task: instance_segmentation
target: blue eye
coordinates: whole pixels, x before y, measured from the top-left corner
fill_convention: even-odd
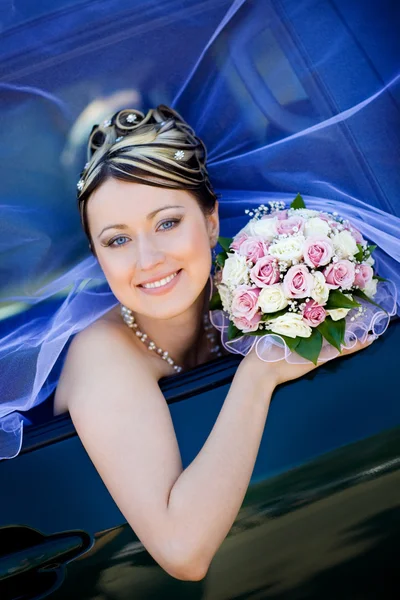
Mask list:
[[[174,228],[174,226],[180,222],[180,219],[170,219],[161,223],[159,228],[164,231],[167,230]],[[167,225],[170,224],[171,226],[166,227],[162,227],[163,225]]]
[[[117,243],[120,242],[122,240],[127,240],[129,239],[125,236],[118,236],[110,241],[107,245],[108,246],[115,247],[125,245],[125,243]]]

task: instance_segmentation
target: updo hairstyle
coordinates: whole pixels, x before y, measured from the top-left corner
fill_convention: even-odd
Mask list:
[[[125,109],[115,113],[113,117],[99,125],[94,126],[89,137],[87,153],[87,161],[78,184],[78,202],[83,228],[89,240],[93,252],[93,247],[87,219],[87,201],[94,190],[110,177],[124,181],[133,182],[165,188],[183,189],[189,191],[197,201],[205,214],[213,213],[217,197],[211,185],[206,167],[207,152],[204,143],[195,134],[193,130],[176,111],[164,105],[160,105],[154,109],[150,109],[146,115],[136,109]]]

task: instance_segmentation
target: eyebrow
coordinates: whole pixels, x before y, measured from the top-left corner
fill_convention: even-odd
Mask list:
[[[184,208],[183,206],[179,205],[167,205],[153,211],[148,214],[146,218],[147,220],[151,220],[158,212],[168,209],[175,208]],[[127,225],[123,224],[112,224],[114,225],[105,226],[97,237],[100,238],[100,237],[104,232],[105,231],[109,229],[120,229],[125,230],[129,228]]]

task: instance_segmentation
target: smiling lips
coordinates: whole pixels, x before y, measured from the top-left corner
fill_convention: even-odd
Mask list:
[[[151,289],[158,288],[162,287],[166,285],[176,277],[178,273],[178,271],[177,271],[172,274],[164,278],[150,283],[144,284],[140,284],[139,288],[140,287],[142,287],[146,289]]]

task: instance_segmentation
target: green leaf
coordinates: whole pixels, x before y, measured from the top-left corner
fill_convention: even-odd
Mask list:
[[[221,299],[219,294],[217,290],[212,296],[209,303],[209,310],[223,310]]]
[[[390,280],[381,277],[377,275],[375,275],[374,274],[373,279],[375,279],[379,281],[386,282]]]
[[[333,310],[339,308],[346,308],[350,309],[359,307],[361,305],[355,301],[350,299],[344,294],[338,290],[333,290],[330,291],[328,300],[326,305],[324,308],[327,310]]]
[[[388,315],[387,311],[385,309],[375,302],[365,294],[362,290],[358,289],[357,289],[352,292],[352,293],[357,296],[361,298],[365,301],[370,303],[374,305],[382,310]]]
[[[371,255],[373,251],[377,248],[377,245],[368,245],[367,249],[367,253],[370,255]]]
[[[344,341],[345,327],[346,325],[345,318],[334,321],[329,315],[317,328],[318,330],[327,341],[338,350],[341,351],[341,345]]]
[[[323,338],[320,332],[315,328],[314,328],[310,337],[308,338],[299,338],[299,342],[295,348],[296,353],[317,365],[317,361],[322,347]]]
[[[309,360],[315,364],[317,364],[317,360],[321,351],[323,339],[321,333],[314,328],[310,337],[308,338],[303,338],[299,337],[293,338],[280,334],[271,334],[281,338],[285,341],[290,350]]]
[[[232,340],[238,337],[240,337],[244,335],[242,331],[240,330],[230,321],[228,328],[228,340]]]
[[[231,251],[230,250],[230,246],[232,242],[233,238],[223,237],[219,237],[218,240],[219,243],[222,248],[227,252]]]
[[[274,313],[266,313],[261,317],[261,321],[264,322],[274,319],[287,313],[287,308],[283,309]]]
[[[358,253],[354,255],[355,259],[359,262],[362,262],[364,257],[364,250],[362,245],[358,243],[357,242]]]
[[[270,332],[273,335],[278,337],[278,336],[284,340],[291,351],[295,351],[296,348],[300,340],[298,337],[294,338],[289,337],[282,334],[277,334]]]
[[[280,334],[271,334],[281,338],[285,341],[290,350],[299,354],[299,355],[316,364],[322,347],[322,334],[314,328],[310,338],[303,338],[299,337],[293,338]]]
[[[216,255],[215,262],[215,264],[223,268],[228,255],[225,251],[223,251]]]
[[[301,193],[298,193],[292,202],[290,206],[291,208],[295,209],[306,208],[306,206],[302,197],[300,194]]]

